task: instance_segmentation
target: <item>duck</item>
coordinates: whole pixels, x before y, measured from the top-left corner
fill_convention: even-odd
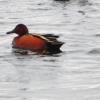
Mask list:
[[[20,49],[25,50],[29,50],[33,52],[42,53],[58,53],[62,51],[60,50],[61,46],[65,43],[64,42],[58,41],[59,36],[58,35],[50,34],[41,34],[33,33],[29,33],[29,31],[26,25],[24,24],[19,24],[17,25],[16,25],[14,29],[6,33],[6,34],[10,34],[13,33],[17,34],[16,38],[15,36],[12,42],[12,48]]]

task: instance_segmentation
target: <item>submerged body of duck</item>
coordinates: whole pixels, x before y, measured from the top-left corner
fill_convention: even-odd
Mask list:
[[[12,46],[14,48],[28,50],[30,50],[34,52],[43,53],[43,52],[48,53],[46,52],[52,53],[56,53],[60,52],[60,48],[63,44],[64,43],[57,40],[57,39],[59,36],[51,34],[42,34],[44,35],[36,34],[29,34],[28,29],[24,24],[19,24],[11,31],[6,33],[8,34],[12,33],[16,33],[18,36],[13,39]]]

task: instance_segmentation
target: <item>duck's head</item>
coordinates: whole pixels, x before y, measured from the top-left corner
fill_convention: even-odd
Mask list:
[[[7,34],[15,33],[19,35],[20,36],[30,33],[28,31],[28,27],[27,29],[26,25],[22,24],[20,24],[16,25],[16,27],[11,31],[7,32]]]

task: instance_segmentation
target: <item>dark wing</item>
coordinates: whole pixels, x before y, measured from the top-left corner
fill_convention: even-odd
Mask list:
[[[50,52],[56,53],[61,52],[60,49],[60,47],[65,43],[58,40],[56,39],[60,37],[58,35],[50,34],[44,34],[46,35],[41,35],[44,37],[48,39],[50,41],[47,41],[47,50]]]
[[[59,38],[59,35],[49,34],[44,34],[41,36],[48,37],[46,38],[51,37]]]
[[[46,41],[47,45],[47,51],[51,52],[52,53],[56,53],[61,52],[60,49],[60,47],[65,43],[58,40],[59,36],[58,35],[50,34],[44,34],[42,35],[38,34],[34,34],[36,35],[32,35],[38,37]]]

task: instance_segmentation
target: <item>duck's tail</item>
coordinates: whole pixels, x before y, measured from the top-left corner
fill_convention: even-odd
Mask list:
[[[55,41],[57,42],[48,42],[47,45],[47,51],[51,53],[60,53],[62,51],[60,50],[61,46],[65,43],[63,42]]]

